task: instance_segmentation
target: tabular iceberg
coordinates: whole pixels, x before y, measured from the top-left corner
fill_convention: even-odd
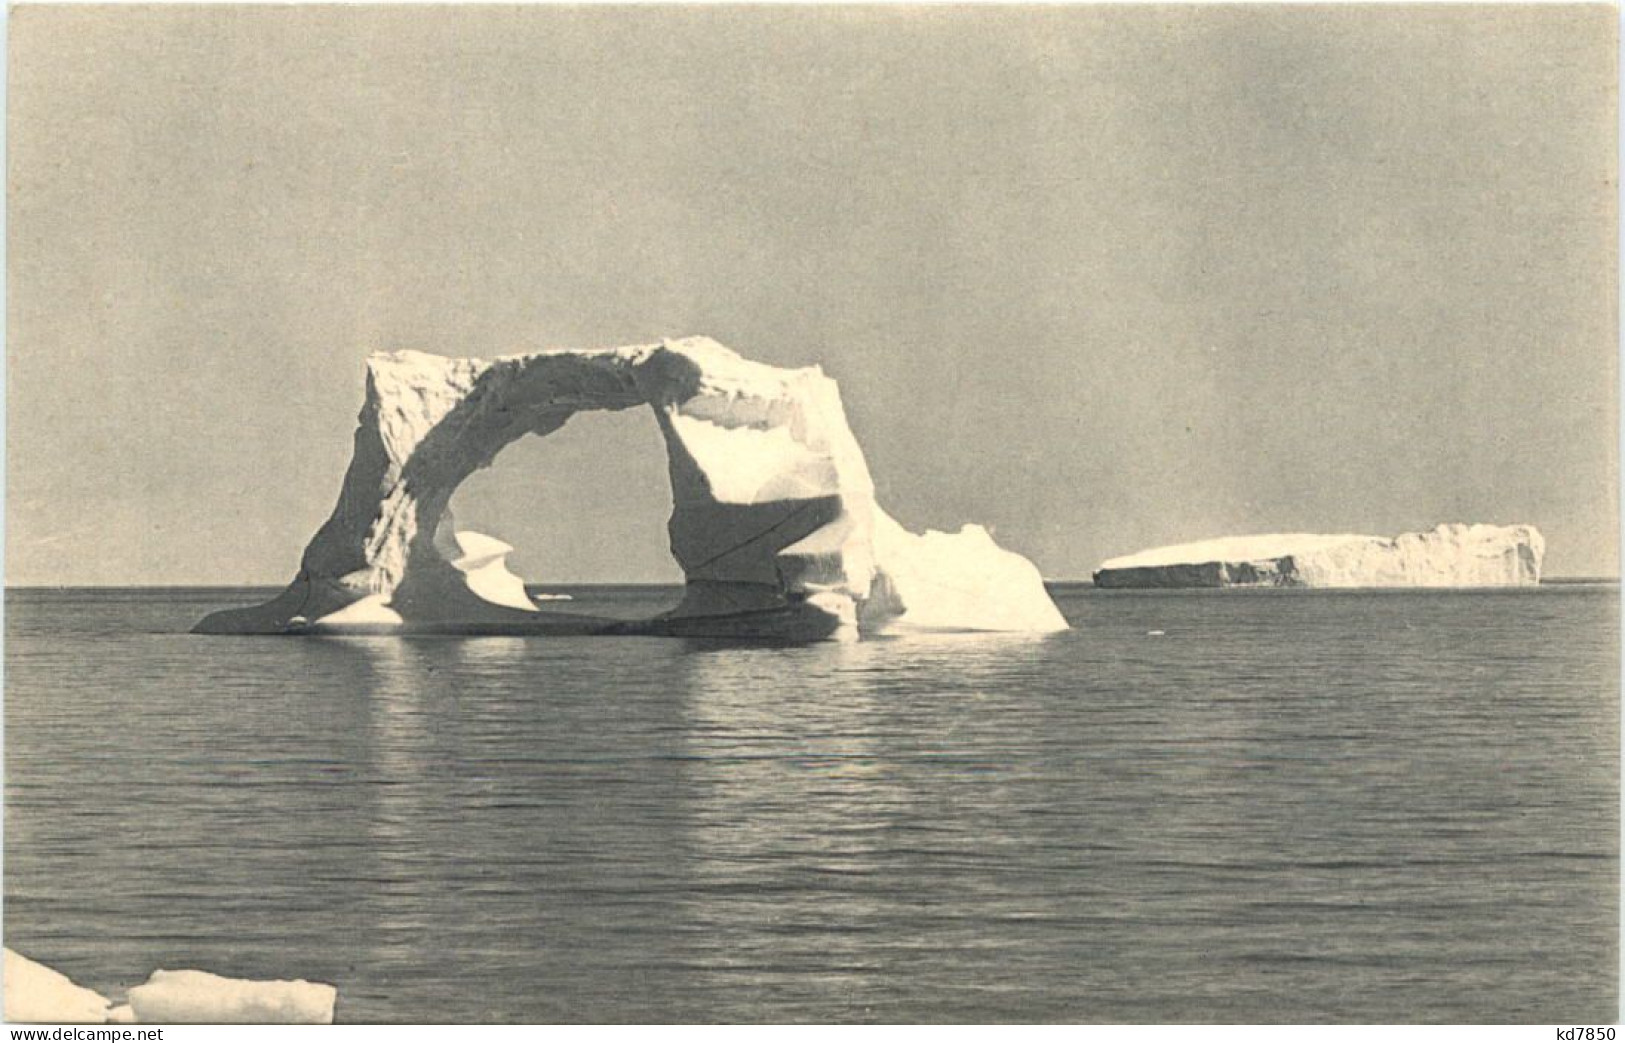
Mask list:
[[[1538,585],[1545,546],[1543,536],[1532,526],[1441,524],[1428,533],[1405,533],[1393,538],[1359,535],[1286,534],[1232,537],[1159,548],[1107,560],[1093,575],[1097,586],[1110,588],[1271,587],[1485,587]]]
[[[561,351],[479,360],[405,351],[372,355],[352,458],[337,505],[305,550],[300,571],[284,593],[265,605],[214,613],[193,629],[205,633],[461,632],[470,633],[625,633],[811,640],[929,629],[1052,631],[1067,628],[1031,562],[996,545],[984,529],[969,524],[958,533],[908,534],[877,505],[868,466],[846,420],[837,385],[818,368],[784,369],[751,362],[706,337],[595,351]],[[629,623],[539,612],[504,562],[506,543],[456,528],[447,506],[459,484],[517,438],[554,432],[577,412],[652,406],[665,442],[674,504],[668,527],[672,553],[686,576],[685,597],[673,611],[653,620]]]

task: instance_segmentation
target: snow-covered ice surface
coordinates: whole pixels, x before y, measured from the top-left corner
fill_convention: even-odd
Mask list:
[[[1391,538],[1353,534],[1286,534],[1228,537],[1152,549],[1104,561],[1093,576],[1101,587],[1225,587],[1236,586],[1356,587],[1480,587],[1538,585],[1546,543],[1537,529],[1528,525],[1441,524],[1429,532],[1404,534]]]
[[[8,948],[3,951],[3,992],[5,1021],[16,1023],[99,1024],[106,1021],[110,1010],[110,1001],[92,990],[77,985],[61,973],[24,957]]]
[[[1114,570],[1209,562],[1266,560],[1321,551],[1347,543],[1376,540],[1376,537],[1353,534],[1332,535],[1295,533],[1225,537],[1150,549],[1111,559],[1101,564],[1100,570]]]
[[[128,999],[136,1024],[332,1024],[338,990],[332,985],[303,981],[257,981],[228,978],[199,970],[154,971],[147,983],[130,989]]]
[[[958,533],[909,534],[879,508],[867,464],[847,421],[836,384],[818,368],[784,369],[751,362],[706,337],[605,350],[551,352],[486,360],[449,358],[410,351],[374,354],[369,360],[366,395],[338,505],[305,549],[299,573],[282,595],[265,605],[215,613],[196,625],[204,633],[459,632],[528,633],[660,633],[817,639],[927,630],[1063,631],[1066,624],[1030,561],[997,546],[984,528],[968,525]],[[459,484],[519,437],[556,431],[577,411],[626,409],[652,407],[666,444],[674,507],[668,525],[671,550],[687,579],[684,600],[667,615],[640,625],[540,612],[504,562],[510,547],[493,537],[456,529],[447,506]]]

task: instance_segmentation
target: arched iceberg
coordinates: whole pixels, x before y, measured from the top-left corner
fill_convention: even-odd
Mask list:
[[[352,458],[337,506],[306,548],[299,573],[282,595],[265,605],[214,613],[195,627],[203,633],[454,632],[497,633],[599,632],[814,639],[930,629],[1050,631],[1067,628],[1031,562],[997,546],[983,528],[968,525],[958,534],[906,532],[879,508],[865,459],[848,425],[836,383],[816,368],[784,369],[751,362],[706,337],[598,351],[562,351],[479,360],[405,351],[372,355]],[[504,565],[505,543],[454,528],[447,506],[460,483],[518,438],[554,432],[578,411],[623,409],[652,407],[667,448],[673,507],[668,526],[672,552],[687,579],[681,605],[655,620],[628,624],[539,612]]]

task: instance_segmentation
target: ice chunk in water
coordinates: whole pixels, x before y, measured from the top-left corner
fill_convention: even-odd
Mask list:
[[[289,1024],[332,1024],[337,993],[335,986],[304,981],[258,981],[228,978],[197,970],[166,971],[157,969],[145,984],[130,989],[128,997],[138,1023]]]

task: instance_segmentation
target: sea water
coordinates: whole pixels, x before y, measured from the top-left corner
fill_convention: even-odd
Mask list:
[[[241,590],[12,590],[6,597],[4,943],[114,998],[159,967],[335,983],[340,1022],[1064,1021],[1069,1022],[1603,1022],[1617,1017],[1619,794],[1618,587],[1577,585],[1485,592],[1113,592],[1058,586],[1055,597],[1075,629],[1044,637],[966,634],[780,649],[651,638],[304,638],[191,636],[185,630],[206,613],[273,594]],[[637,617],[676,602],[675,589],[582,588],[556,607]]]

